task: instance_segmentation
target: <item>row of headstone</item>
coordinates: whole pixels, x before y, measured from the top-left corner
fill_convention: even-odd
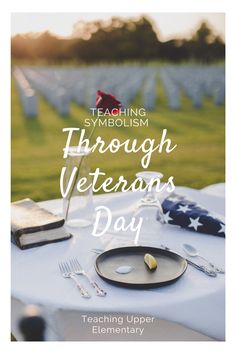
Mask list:
[[[160,70],[160,77],[162,81],[168,100],[168,105],[171,109],[175,110],[179,109],[181,104],[180,99],[180,89],[179,87],[171,77],[168,72],[166,68]]]
[[[20,99],[24,113],[27,117],[33,118],[37,116],[38,112],[37,97],[35,94],[35,92],[30,85],[30,84],[26,78],[23,73],[19,68],[15,68],[13,72],[13,75],[16,83],[17,91],[18,89]]]
[[[198,108],[202,107],[204,97],[211,97],[216,105],[223,105],[225,98],[225,80],[224,69],[220,67],[200,67],[180,66],[178,67],[170,67],[166,69],[168,73],[171,78],[179,88],[183,91],[186,96],[190,98],[194,107]]]
[[[141,100],[141,105],[148,110],[154,110],[158,104],[157,91],[158,78],[162,82],[168,101],[168,106],[173,110],[181,108],[181,98],[182,92],[189,97],[194,107],[198,108],[202,106],[204,96],[209,97],[218,105],[224,104],[224,84],[225,82],[224,71],[221,67],[187,66],[167,66],[160,68],[154,66],[132,65],[125,64],[119,66],[109,65],[105,66],[75,67],[66,68],[60,67],[28,67],[22,68],[23,74],[32,88],[41,95],[56,109],[59,114],[64,115],[69,114],[70,104],[72,100],[79,105],[87,108],[95,106],[96,92],[98,89],[114,95],[122,102],[123,107],[128,107],[139,93]]]
[[[64,87],[58,84],[48,76],[38,72],[34,69],[27,68],[24,69],[24,73],[31,84],[35,89],[38,92],[55,108],[60,115],[65,115],[69,114],[69,109],[70,99],[68,94]]]
[[[156,98],[157,86],[156,73],[154,73],[147,77],[144,83],[142,93],[142,97],[143,107],[148,110],[151,111],[152,111],[155,109],[156,105],[156,101],[157,97]]]
[[[95,104],[96,92],[99,89],[117,96],[122,103],[123,107],[127,107],[132,101],[140,90],[143,90],[143,84],[147,75],[151,76],[148,69],[140,66],[133,66],[132,65],[119,67],[115,66],[101,67],[75,68],[25,68],[24,73],[34,88],[50,103],[55,107],[60,114],[68,114],[70,100],[74,100],[78,104],[87,107],[94,107]],[[145,90],[144,94],[146,97],[148,88],[150,97],[154,94],[150,91],[154,88],[156,81],[152,78],[151,82]],[[147,102],[147,110],[149,105],[154,109],[154,103]],[[146,100],[143,101],[145,105]]]

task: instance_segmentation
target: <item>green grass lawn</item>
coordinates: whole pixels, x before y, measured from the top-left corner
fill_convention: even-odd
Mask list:
[[[116,136],[121,140],[136,138],[140,142],[149,137],[159,139],[164,128],[168,128],[168,135],[178,147],[170,154],[154,154],[148,169],[161,171],[167,180],[169,176],[174,176],[175,185],[182,185],[195,188],[201,188],[207,185],[224,181],[224,107],[216,107],[210,99],[205,99],[203,109],[193,109],[190,101],[183,95],[182,100],[182,108],[178,111],[172,111],[168,109],[163,87],[158,82],[157,93],[157,109],[153,112],[148,112],[149,127],[139,128],[100,128],[96,130],[95,136],[100,134],[107,142]],[[67,117],[60,117],[57,113],[43,98],[39,97],[39,114],[37,119],[28,119],[24,116],[17,92],[13,81],[12,88],[12,154],[11,158],[12,176],[12,201],[28,197],[38,201],[61,197],[59,183],[61,169],[65,162],[62,156],[62,150],[66,141],[66,134],[61,132],[63,127],[83,127],[84,119],[89,117],[88,110],[73,103],[71,105],[71,114]],[[135,179],[135,173],[142,169],[140,162],[141,154],[125,154],[121,152],[114,155],[107,153],[102,155],[98,153],[91,154],[90,163],[92,170],[98,167],[116,180],[120,175],[124,175],[130,182]],[[138,95],[133,103],[134,107],[143,105]]]

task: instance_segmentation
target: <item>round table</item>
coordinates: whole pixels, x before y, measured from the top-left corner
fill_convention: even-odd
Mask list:
[[[179,325],[216,340],[224,340],[225,294],[225,278],[224,274],[218,274],[216,278],[212,278],[190,266],[182,277],[175,283],[161,288],[141,290],[121,288],[107,283],[96,274],[94,267],[95,260],[97,255],[91,251],[95,248],[108,249],[114,247],[133,243],[134,235],[115,235],[112,231],[99,238],[91,236],[92,227],[68,230],[74,235],[70,240],[25,250],[21,250],[12,244],[12,331],[17,339],[21,339],[17,326],[17,322],[23,307],[28,304],[36,304],[40,306],[48,321],[51,332],[51,338],[55,337],[65,340],[80,340],[83,328],[77,328],[73,321],[80,316],[87,313],[98,314],[137,314],[149,316],[154,316],[160,321],[167,321],[175,325]],[[182,243],[190,243],[198,249],[200,254],[219,266],[224,267],[225,243],[225,238],[193,232],[169,225],[163,225],[159,236],[140,240],[141,243],[158,247],[162,243],[179,253],[183,254]],[[89,275],[101,285],[107,292],[107,297],[99,297],[94,294],[90,299],[84,299],[80,297],[78,291],[70,279],[63,279],[59,271],[58,262],[69,258],[77,257]],[[129,217],[133,210],[135,203],[140,199],[140,193],[114,193],[94,196],[95,206],[104,205],[110,208],[114,218],[123,215]],[[175,192],[189,197],[209,210],[224,216],[224,198],[218,195],[184,187],[177,187]],[[40,202],[39,205],[57,214],[62,213],[62,199]],[[89,284],[84,277],[80,277],[81,283],[89,289]],[[156,339],[160,338],[157,325]],[[90,340],[99,340],[91,335]],[[74,334],[70,338],[70,333]]]

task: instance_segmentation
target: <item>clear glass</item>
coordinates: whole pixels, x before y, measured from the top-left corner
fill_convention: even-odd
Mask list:
[[[163,223],[163,210],[160,202],[158,198],[158,194],[153,187],[150,191],[147,189],[144,195],[138,203],[133,216],[136,218],[142,218],[143,220],[140,236],[153,236],[157,236],[160,231],[161,226]],[[151,171],[143,171],[136,174],[137,177],[142,178],[147,186],[151,183],[153,179],[157,179],[161,180],[163,174],[159,172]]]
[[[93,222],[93,216],[94,212],[92,187],[89,187],[86,191],[82,192],[78,191],[77,186],[78,181],[82,178],[85,177],[87,180],[83,188],[84,189],[89,186],[92,182],[92,178],[89,174],[90,170],[88,158],[89,150],[82,148],[78,151],[76,146],[74,146],[69,148],[68,156],[66,163],[66,170],[63,181],[64,185],[64,190],[66,190],[74,168],[75,167],[79,168],[78,169],[70,189],[67,195],[63,200],[63,215],[66,221],[66,224],[71,227],[85,227],[90,226]]]

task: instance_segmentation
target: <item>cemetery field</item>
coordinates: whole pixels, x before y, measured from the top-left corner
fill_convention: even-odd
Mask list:
[[[115,137],[122,141],[137,138],[140,143],[146,138],[155,138],[158,144],[163,129],[168,128],[168,135],[172,140],[172,144],[178,144],[177,148],[170,154],[163,154],[154,153],[148,169],[160,171],[164,174],[164,180],[168,180],[169,176],[174,176],[174,185],[182,185],[195,188],[202,188],[207,185],[224,181],[224,106],[216,106],[210,98],[204,98],[202,108],[193,108],[192,102],[181,92],[181,107],[177,110],[169,110],[167,103],[167,98],[162,84],[158,81],[156,86],[157,104],[153,112],[148,112],[149,126],[141,128],[122,127],[118,128],[101,127],[97,129],[94,137],[99,135],[108,142]],[[14,81],[12,81],[12,118],[11,122],[12,128],[11,133],[12,143],[11,166],[12,172],[12,201],[28,197],[38,201],[61,197],[59,182],[61,169],[64,164],[62,156],[62,150],[66,141],[66,134],[61,132],[64,127],[83,127],[84,120],[90,116],[88,108],[83,107],[72,101],[69,114],[63,117],[41,96],[38,97],[38,116],[34,118],[27,118],[23,111]],[[132,154],[128,155],[121,151],[115,155],[108,154],[102,155],[96,152],[90,155],[90,164],[93,171],[98,167],[109,176],[114,177],[114,184],[118,179],[122,174],[130,183],[134,180],[136,172],[143,170],[140,161],[142,154]],[[131,107],[141,107],[142,103],[139,91],[131,103]],[[72,142],[76,145],[76,139]]]

